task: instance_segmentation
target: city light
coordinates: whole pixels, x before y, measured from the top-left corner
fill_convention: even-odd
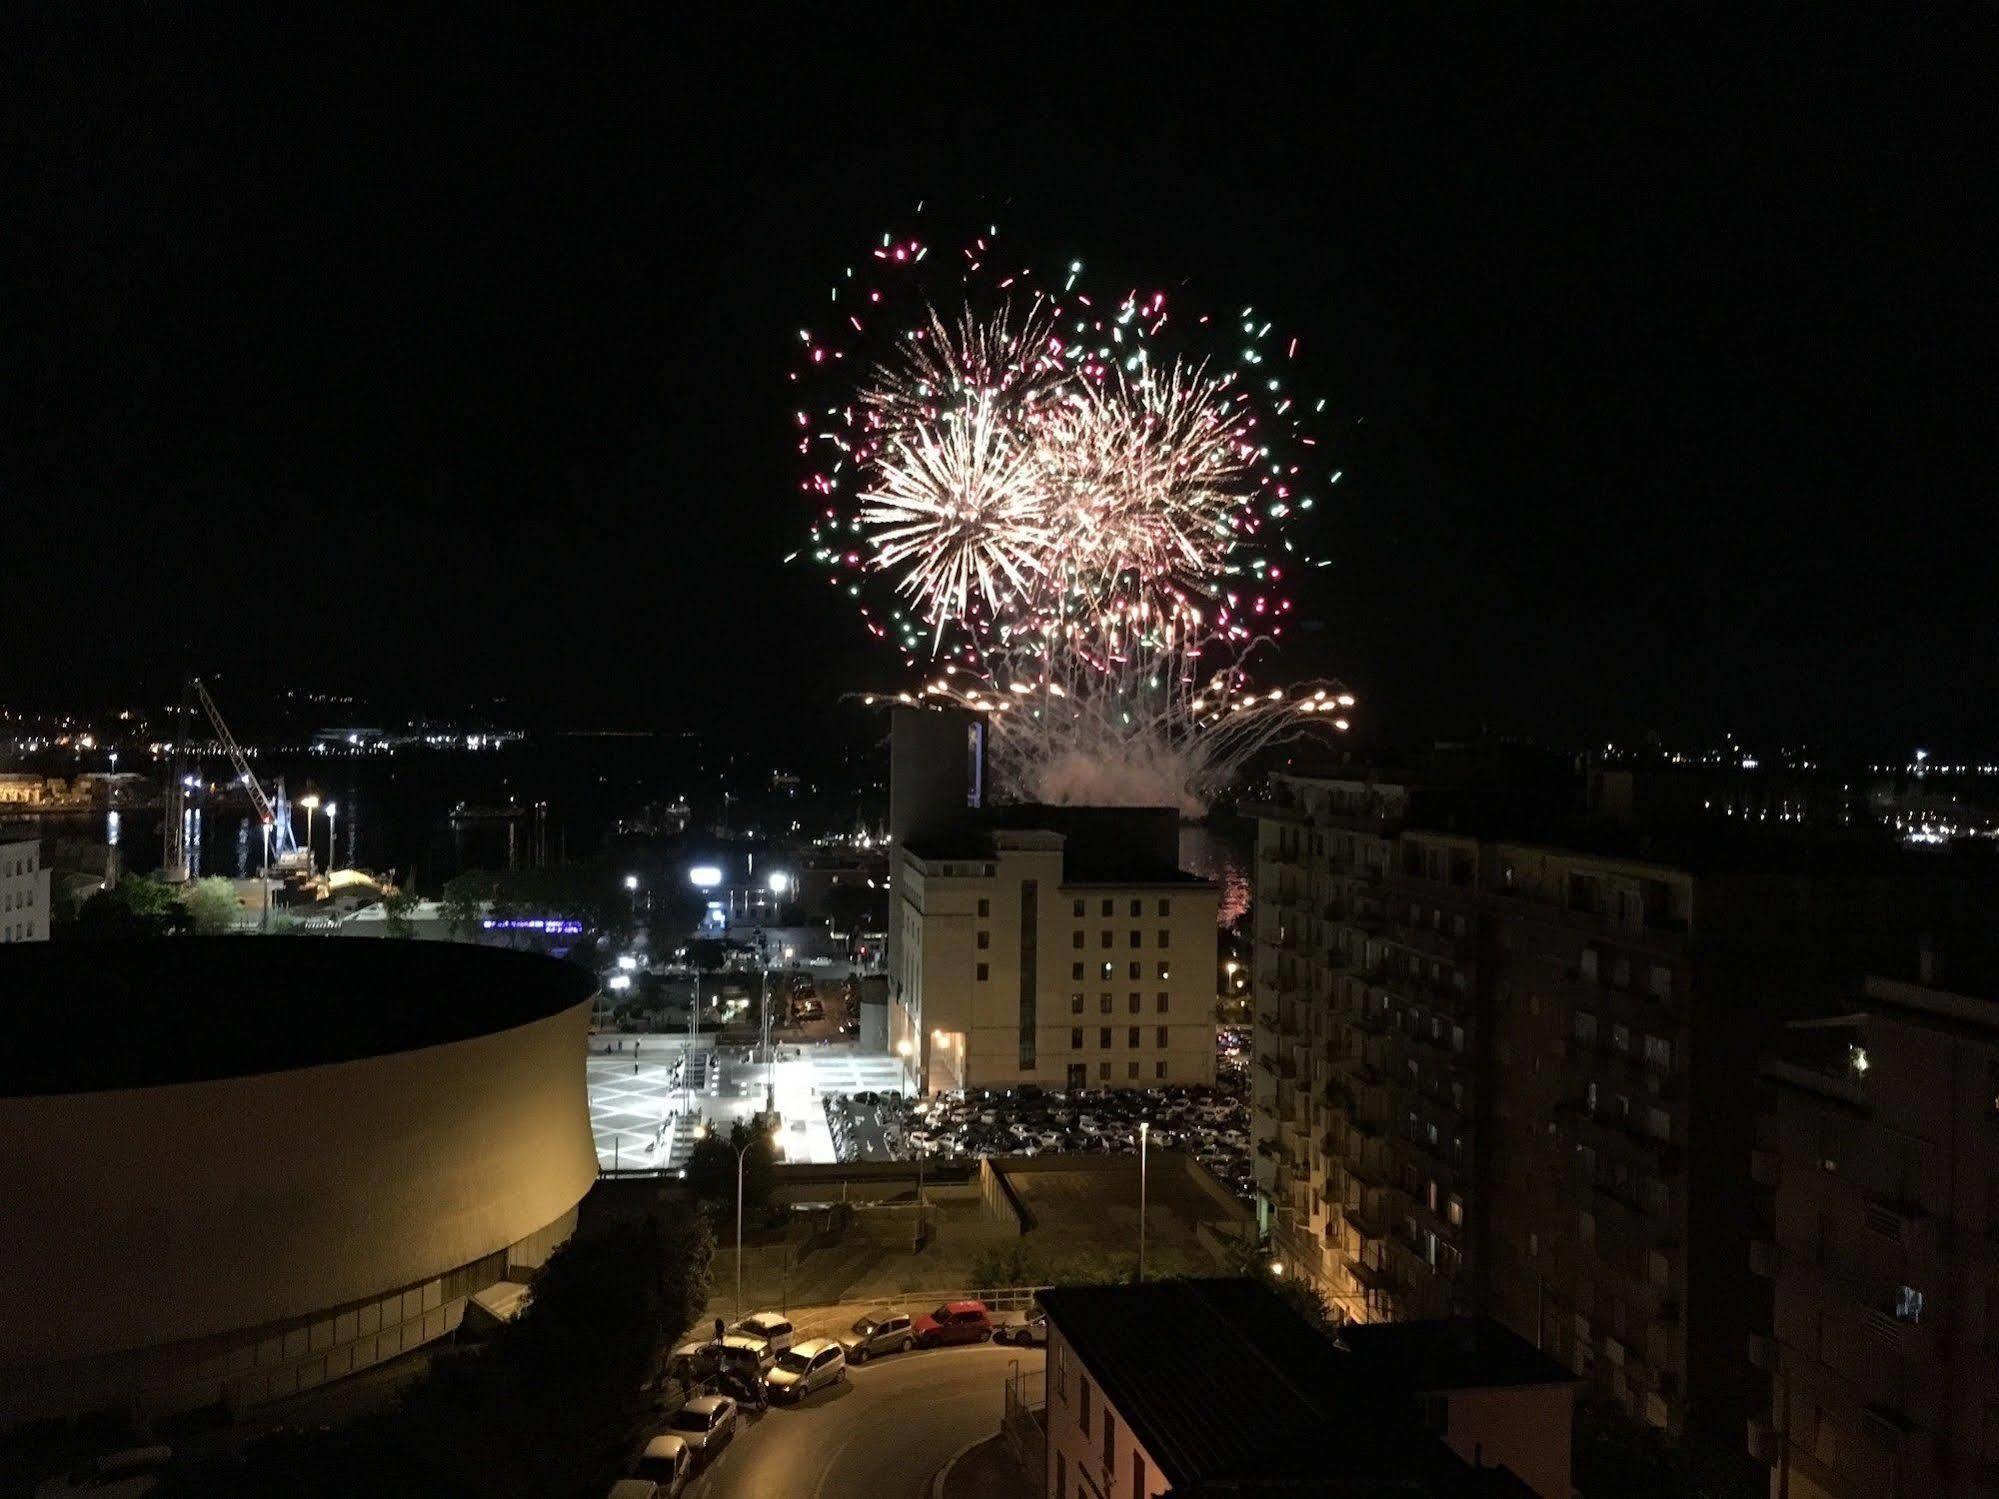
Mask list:
[[[639,887],[640,882],[637,876],[628,874],[624,879],[624,887],[629,891],[636,891]]]
[[[792,886],[792,876],[779,870],[768,875],[767,886],[772,894],[782,895]]]
[[[718,886],[722,881],[722,872],[718,867],[710,865],[701,865],[690,868],[688,872],[689,882],[698,889],[709,890]]]

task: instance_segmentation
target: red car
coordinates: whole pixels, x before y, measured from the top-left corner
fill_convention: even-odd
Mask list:
[[[918,1315],[912,1323],[915,1345],[920,1348],[984,1342],[992,1337],[993,1326],[986,1307],[981,1301],[967,1300],[948,1303],[927,1314]]]

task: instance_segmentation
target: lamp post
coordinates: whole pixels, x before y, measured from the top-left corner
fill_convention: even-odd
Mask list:
[[[310,869],[313,833],[314,814],[321,804],[320,799],[316,794],[309,793],[299,798],[299,805],[307,811],[308,815],[307,837],[305,843],[307,855],[308,869]]]
[[[328,814],[329,826],[329,852],[326,872],[330,875],[335,870],[337,859],[337,840],[335,819],[337,815],[337,802],[327,801],[324,808]]]
[[[1147,1191],[1147,1154],[1149,1131],[1149,1121],[1140,1121],[1138,1127],[1140,1146],[1140,1209],[1138,1231],[1138,1258],[1137,1281],[1143,1283],[1145,1276],[1145,1242]]]
[[[736,1230],[735,1249],[735,1317],[739,1322],[742,1316],[742,1248],[744,1181],[744,1168],[747,1150],[756,1142],[758,1133],[765,1127],[760,1119],[757,1128],[746,1132],[742,1146],[732,1146],[737,1156]],[[712,1132],[704,1125],[703,1135]]]
[[[260,918],[260,930],[268,931],[270,904],[269,865],[269,852],[272,827],[270,819],[266,818],[261,825],[263,844],[263,857],[260,878],[262,893],[262,910]]]

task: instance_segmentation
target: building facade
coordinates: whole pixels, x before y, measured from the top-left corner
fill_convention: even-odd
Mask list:
[[[1214,1075],[1218,889],[1212,883],[1176,873],[1169,862],[1102,860],[1102,845],[1074,826],[1068,833],[1033,827],[969,830],[953,838],[899,845],[890,919],[894,933],[888,1041],[923,1092],[1033,1084],[1065,1090],[1211,1082]]]
[[[49,936],[50,873],[42,861],[39,839],[0,842],[0,943],[46,941]]]
[[[1749,1337],[1747,1355],[1763,1385],[1768,1406],[1748,1421],[1749,1451],[1769,1468],[1772,1499],[1843,1499],[1989,1495],[1999,1486],[1999,1151],[1999,1003],[1939,985],[1868,978],[1857,1013],[1792,1029],[1764,1069],[1765,1099],[1749,1170],[1765,1194],[1750,1263],[1774,1288],[1771,1322]]]
[[[1639,836],[1512,839],[1469,831],[1482,821],[1469,787],[1361,778],[1280,777],[1274,802],[1258,807],[1256,1014],[1252,1098],[1258,1180],[1277,1261],[1313,1283],[1343,1315],[1365,1322],[1475,1312],[1494,1316],[1615,1399],[1634,1419],[1679,1434],[1696,1428],[1720,1450],[1740,1452],[1733,1430],[1758,1397],[1735,1342],[1762,1317],[1767,1293],[1746,1271],[1753,1192],[1737,1155],[1753,1138],[1752,1084],[1761,1047],[1783,1020],[1815,1008],[1830,973],[1886,925],[1878,868],[1850,874],[1838,859],[1772,857],[1770,847],[1684,848],[1673,858],[1631,856]]]

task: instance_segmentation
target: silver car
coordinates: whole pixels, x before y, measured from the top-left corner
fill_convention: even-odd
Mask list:
[[[847,1360],[852,1363],[860,1363],[877,1354],[905,1351],[914,1343],[910,1313],[886,1309],[875,1309],[859,1318],[847,1334],[839,1335],[838,1340]]]
[[[693,1450],[680,1435],[668,1433],[653,1438],[646,1446],[635,1475],[638,1479],[652,1481],[661,1499],[674,1499],[687,1484],[693,1462]]]
[[[809,1339],[796,1345],[779,1356],[767,1380],[767,1388],[772,1399],[799,1399],[815,1390],[837,1383],[845,1374],[845,1358],[841,1346],[831,1339]]]
[[[709,1459],[734,1436],[737,1418],[737,1403],[730,1396],[704,1395],[689,1401],[668,1419],[669,1434],[679,1437],[700,1459]]]

